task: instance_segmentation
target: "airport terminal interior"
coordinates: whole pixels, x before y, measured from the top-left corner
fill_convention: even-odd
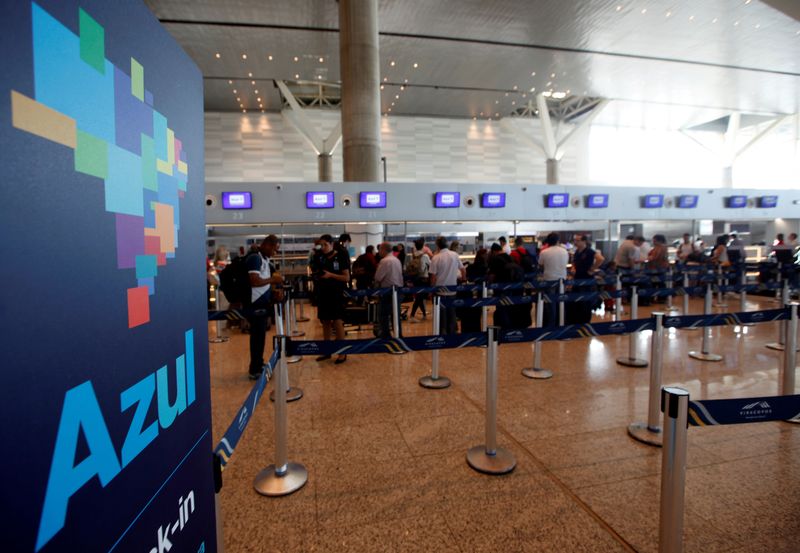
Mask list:
[[[204,164],[204,175],[205,261],[213,444],[219,443],[238,422],[244,431],[237,446],[224,450],[217,515],[218,541],[225,552],[663,552],[798,553],[800,547],[800,419],[774,413],[800,410],[795,383],[800,264],[800,3],[787,0],[143,0],[147,8],[202,73]],[[254,325],[268,324],[261,368],[252,367]],[[274,395],[283,370],[288,373],[287,401]],[[290,342],[274,366],[269,362],[281,335]],[[301,464],[308,473],[303,485],[285,487]],[[329,352],[322,340],[350,340]],[[269,488],[260,478],[276,462]]]

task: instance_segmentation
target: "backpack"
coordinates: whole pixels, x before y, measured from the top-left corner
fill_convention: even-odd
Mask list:
[[[417,277],[421,276],[423,270],[422,265],[422,259],[423,255],[421,254],[417,255],[415,252],[412,257],[406,269],[406,275],[410,277]]]
[[[505,268],[505,276],[506,280],[504,282],[512,283],[517,282],[522,282],[524,279],[524,274],[523,267],[519,264],[513,261],[511,261],[506,263]]]
[[[533,256],[526,250],[524,252],[518,250],[520,261],[520,265],[523,270],[523,274],[528,274],[536,272],[536,264]]]
[[[232,260],[223,270],[219,275],[220,283],[220,289],[230,304],[241,304],[245,307],[251,303],[251,291],[250,280],[245,257],[239,256]]]

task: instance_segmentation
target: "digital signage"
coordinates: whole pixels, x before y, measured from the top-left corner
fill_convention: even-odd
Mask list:
[[[481,196],[481,208],[501,208],[505,207],[506,199],[506,193],[483,193]]]
[[[436,192],[435,195],[435,204],[434,204],[436,208],[454,208],[459,206],[460,202],[460,192]]]
[[[698,203],[699,195],[682,195],[678,196],[677,207],[680,208],[696,208]]]
[[[386,191],[379,191],[377,192],[360,192],[359,199],[359,204],[361,208],[386,208]]]
[[[545,204],[547,208],[563,208],[568,206],[569,200],[569,193],[552,193],[546,195],[546,200]]]
[[[328,209],[334,207],[334,192],[306,192],[306,207],[310,209]]]
[[[773,208],[777,207],[778,201],[778,196],[763,196],[759,198],[759,207],[764,208]]]
[[[251,192],[222,192],[222,208],[228,210],[252,209],[252,197]]]
[[[608,202],[609,198],[608,194],[591,194],[587,196],[586,203],[585,207],[590,208],[604,208],[608,207]]]
[[[664,201],[664,195],[658,194],[652,195],[644,195],[642,203],[644,208],[659,208],[663,207]]]
[[[747,196],[743,195],[728,196],[726,203],[726,207],[731,208],[743,208],[747,206]]]

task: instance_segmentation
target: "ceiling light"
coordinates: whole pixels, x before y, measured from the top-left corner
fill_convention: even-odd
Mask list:
[[[259,108],[263,108],[263,104],[259,104]]]
[[[261,113],[265,113],[265,110],[263,109],[261,109]]]
[[[242,54],[242,56],[241,56],[243,60],[246,60],[247,58],[247,54]]]
[[[243,113],[247,113],[247,110],[245,109],[242,110]]]
[[[618,12],[622,10],[622,6],[621,5],[617,5],[616,7],[616,11],[618,11]]]
[[[322,80],[322,75],[318,75],[318,79],[321,80]]]
[[[553,91],[552,96],[554,99],[561,99],[565,98],[567,94],[564,92],[554,92]]]
[[[408,83],[408,79],[404,79],[404,83],[407,84]]]
[[[388,81],[388,77],[384,77],[383,81],[386,82]]]
[[[396,97],[394,98],[399,99],[399,94],[394,96]]]
[[[570,95],[569,94],[571,93],[570,89],[568,89],[566,90],[566,94]]]
[[[694,21],[694,15],[690,15],[688,19],[690,20],[688,21]]]
[[[405,86],[403,85],[401,85],[400,89],[401,91],[405,90]]]
[[[508,97],[509,94],[507,92],[503,95],[506,97]]]
[[[418,63],[414,63],[413,66],[413,68],[416,68],[414,69],[418,68],[419,64]]]
[[[243,104],[240,104],[240,108],[243,108]]]
[[[760,24],[756,24],[755,27],[755,29],[759,29],[760,28]]]
[[[215,56],[218,60],[221,56],[219,52],[218,51],[215,55]]]
[[[647,8],[643,8],[641,11],[641,14],[646,14],[647,10]]]
[[[499,104],[499,100],[497,100],[496,99],[495,104]]]
[[[396,62],[392,60],[391,62],[390,60],[390,66],[394,67],[396,64]]]
[[[233,89],[233,93],[236,94],[237,92],[237,90],[235,89]]]
[[[255,85],[255,81],[251,81],[251,85]]]
[[[254,93],[257,94],[260,92],[257,90],[255,90]]]
[[[745,0],[745,5],[747,5],[751,3],[751,0]]]
[[[734,26],[738,26],[739,25],[739,21],[735,21],[734,24]]]
[[[231,84],[232,84],[232,80],[229,80],[228,83]]]
[[[515,91],[519,88],[517,87],[519,86],[515,85],[512,87]]]
[[[319,57],[319,63],[324,63],[324,59],[323,57]]]
[[[495,113],[495,117],[499,117],[499,113]]]
[[[484,116],[484,112],[480,112],[480,116]]]
[[[551,73],[550,77],[551,79],[556,77],[556,74],[555,73]]]
[[[394,106],[395,104],[395,102],[393,102],[392,101],[391,106]]]
[[[531,73],[531,76],[535,76],[536,74],[536,72],[535,71]]]
[[[385,86],[384,88],[384,85],[380,85],[380,90],[384,90]]]
[[[251,77],[253,76],[252,72],[248,72],[248,76]]]
[[[514,101],[512,101],[512,105],[515,105],[517,103]]]
[[[546,85],[547,86],[551,86],[552,82],[553,81],[548,81]]]
[[[241,99],[238,97],[235,99],[240,102],[241,102]]]
[[[545,91],[540,94],[545,97],[550,97],[552,93],[549,91]]]
[[[714,23],[718,22],[718,18],[714,18],[712,21],[712,23]]]
[[[257,100],[259,103],[262,102],[261,98],[257,98]]]
[[[268,55],[268,61],[273,61],[273,57],[272,55]]]
[[[535,90],[535,87],[531,87],[529,91],[530,92],[535,92],[536,88]]]
[[[667,11],[665,15],[667,18],[671,17],[672,13],[671,11]]]
[[[391,108],[388,108],[387,112],[391,112],[392,111]]]
[[[294,62],[298,62],[299,60],[300,59],[296,56],[294,56],[293,59]]]
[[[526,98],[527,96],[524,92],[522,95],[523,98]]]
[[[294,78],[297,79],[299,79],[299,74],[295,74]]]

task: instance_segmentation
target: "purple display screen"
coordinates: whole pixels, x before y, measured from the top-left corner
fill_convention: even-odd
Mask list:
[[[608,194],[591,194],[587,196],[586,203],[585,207],[590,208],[604,208],[608,207],[608,202],[609,198]]]
[[[454,208],[459,206],[460,202],[460,192],[436,192],[435,195],[435,208]]]
[[[310,209],[325,209],[334,207],[334,192],[306,192],[306,207]]]
[[[546,195],[546,208],[560,208],[567,207],[569,202],[569,193],[552,193]]]
[[[727,197],[727,208],[742,208],[746,207],[747,203],[747,196],[741,195],[736,195]]]
[[[759,200],[759,207],[764,208],[773,208],[777,207],[778,201],[778,196],[762,196]]]
[[[386,191],[380,191],[378,192],[360,192],[359,201],[360,208],[386,208]]]
[[[643,204],[644,208],[659,208],[663,207],[664,201],[664,195],[657,194],[655,195],[645,195],[643,200]]]
[[[222,208],[228,210],[233,210],[252,209],[252,197],[251,192],[222,192]]]
[[[682,195],[678,197],[677,208],[696,208],[698,203],[699,196],[695,195]]]
[[[505,207],[506,199],[506,193],[483,193],[481,196],[481,208],[501,208]]]

